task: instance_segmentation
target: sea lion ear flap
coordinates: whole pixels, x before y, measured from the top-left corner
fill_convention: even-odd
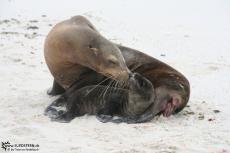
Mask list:
[[[98,49],[94,47],[91,45],[89,45],[89,48],[92,50],[93,54],[97,56],[98,54]]]

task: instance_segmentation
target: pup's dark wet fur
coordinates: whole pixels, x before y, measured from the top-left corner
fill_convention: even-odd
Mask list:
[[[46,108],[45,113],[47,115],[54,121],[63,122],[69,122],[76,117],[86,114],[92,115],[96,115],[98,119],[102,122],[121,122],[134,123],[138,121],[137,117],[147,110],[149,106],[153,104],[155,97],[155,92],[152,83],[148,80],[139,74],[134,73],[129,77],[128,84],[128,89],[110,87],[106,86],[98,85],[87,86],[71,92],[65,93],[57,99],[50,105]],[[118,119],[113,119],[114,115],[118,116]]]

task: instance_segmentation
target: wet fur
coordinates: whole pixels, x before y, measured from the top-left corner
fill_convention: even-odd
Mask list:
[[[115,115],[119,116],[121,121],[128,122],[132,122],[131,120],[135,120],[135,116],[136,117],[144,112],[154,101],[155,96],[153,87],[151,83],[146,79],[138,74],[134,74],[130,79],[129,89],[116,88],[112,87],[99,85],[95,86],[87,86],[79,89],[67,94],[63,95],[56,100],[45,110],[45,114],[49,116],[52,120],[60,122],[69,122],[77,116],[81,116],[85,114],[93,115],[97,115],[97,117],[100,121],[105,122],[111,121],[116,123],[116,120],[113,120],[113,116]],[[130,121],[126,121],[128,117],[133,117]],[[64,109],[61,110],[62,106]]]

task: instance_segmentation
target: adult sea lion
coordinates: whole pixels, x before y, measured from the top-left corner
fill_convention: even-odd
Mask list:
[[[81,52],[79,56],[85,60],[80,60],[82,64],[77,64],[79,59],[77,56],[76,52],[71,52],[70,48],[74,48],[74,42],[68,43],[67,38],[73,38],[80,33],[84,38],[84,33],[85,31],[90,41],[92,36],[95,42],[97,42],[103,38],[100,34],[98,39],[94,36],[99,34],[92,24],[85,18],[81,16],[76,16],[55,26],[54,29],[48,36],[45,47],[45,53],[47,64],[55,79],[51,94],[57,94],[64,93],[65,96],[71,95],[76,90],[88,85],[96,85],[105,79],[104,75],[111,77],[112,75],[114,79],[126,81],[129,73],[129,69],[133,72],[137,72],[149,80],[154,85],[155,97],[154,103],[152,103],[144,113],[135,117],[128,117],[116,120],[116,122],[123,122],[136,123],[149,121],[157,114],[162,114],[167,117],[182,110],[186,105],[189,99],[190,91],[190,86],[188,80],[180,73],[173,68],[166,64],[137,50],[126,47],[109,42],[108,48],[106,49],[98,49],[98,46],[88,47],[92,49],[87,52]],[[78,32],[73,28],[68,29],[68,28],[80,24],[84,32]],[[106,57],[114,54],[117,62],[108,61]],[[101,54],[97,56],[90,54],[95,50],[99,50]],[[101,64],[105,66],[99,70],[95,67]],[[116,48],[113,52],[109,51],[112,43],[112,48]],[[123,72],[123,75],[118,76],[117,72]],[[103,46],[100,47],[103,48],[104,43],[95,43]],[[58,40],[62,40],[55,43],[54,39]],[[104,82],[103,85],[108,85],[108,82]],[[59,50],[56,56],[55,50]],[[161,106],[165,103],[164,108]],[[96,61],[95,57],[99,57]],[[57,62],[50,62],[53,60]],[[59,34],[56,34],[56,30]],[[62,35],[65,35],[64,39]],[[56,73],[57,70],[60,73]],[[90,33],[87,32],[89,29]],[[106,68],[108,65],[109,69]],[[67,32],[65,27],[67,27]]]
[[[131,74],[128,80],[128,89],[110,87],[100,85],[96,85],[86,86],[76,90],[67,96],[63,95],[57,99],[50,105],[49,105],[45,111],[45,114],[49,116],[53,120],[60,122],[70,122],[74,117],[81,116],[85,114],[96,115],[99,120],[103,122],[113,121],[112,119],[114,115],[120,116],[120,119],[131,117],[135,118],[136,116],[140,115],[154,102],[155,96],[155,92],[152,83],[148,80],[142,76],[136,73]],[[64,107],[64,109],[60,110],[61,107]]]
[[[119,49],[116,45],[105,38],[96,31],[92,24],[87,21],[84,17],[80,16],[76,16],[57,24],[49,33],[46,39],[44,49],[44,54],[47,65],[54,78],[53,88],[48,94],[55,95],[60,94],[70,87],[73,83],[81,80],[82,76],[93,76],[93,78],[88,78],[86,82],[82,86],[88,85],[96,83],[102,80],[104,76],[111,77],[116,80],[126,81],[130,72],[125,63],[125,61]],[[95,71],[96,73],[100,73],[103,75],[95,75]]]

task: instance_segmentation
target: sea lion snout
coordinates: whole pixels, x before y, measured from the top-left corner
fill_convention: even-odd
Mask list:
[[[101,38],[101,40],[99,39],[101,41],[103,40],[103,44],[102,41],[99,46],[98,48],[97,55],[95,58],[88,59],[92,61],[91,62],[89,66],[90,67],[100,73],[115,80],[120,81],[126,82],[128,79],[131,72],[127,66],[123,56],[121,53],[120,49],[118,48],[113,44],[107,40]]]
[[[130,74],[131,76],[131,71],[130,73],[129,69],[125,69],[127,70],[123,70],[119,73],[118,78],[121,78],[119,80],[125,81],[126,82],[129,78]]]
[[[120,69],[118,66],[117,69],[115,69],[111,70],[109,74],[113,77],[113,79],[121,81],[126,82],[129,80],[130,76],[131,74],[132,76],[132,73],[128,68],[124,70],[120,70]]]

